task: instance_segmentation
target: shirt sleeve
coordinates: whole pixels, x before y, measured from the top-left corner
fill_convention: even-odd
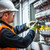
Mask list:
[[[18,48],[26,48],[30,45],[33,40],[35,36],[35,32],[33,30],[29,30],[28,34],[23,38],[24,37],[20,37],[16,34],[12,34],[14,33],[12,32],[8,29],[4,29],[2,32],[2,36],[1,41],[0,41],[3,48],[5,47]]]
[[[19,26],[17,26],[13,28],[17,35],[18,34],[22,33],[22,32],[27,30],[28,28],[27,29],[26,24],[26,23]]]

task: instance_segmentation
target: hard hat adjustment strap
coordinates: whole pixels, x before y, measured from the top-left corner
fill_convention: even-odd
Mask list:
[[[2,12],[0,12],[0,19],[1,19],[4,13]]]

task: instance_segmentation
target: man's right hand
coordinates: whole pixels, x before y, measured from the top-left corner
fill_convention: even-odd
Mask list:
[[[34,31],[35,31],[38,26],[38,21],[37,21],[29,28]]]

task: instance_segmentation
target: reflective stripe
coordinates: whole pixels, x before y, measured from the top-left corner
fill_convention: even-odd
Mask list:
[[[15,34],[16,34],[13,29],[12,27],[12,29],[9,27],[5,25],[0,25],[0,30],[3,28],[7,28],[13,32]]]
[[[15,48],[0,48],[0,50],[18,50]]]

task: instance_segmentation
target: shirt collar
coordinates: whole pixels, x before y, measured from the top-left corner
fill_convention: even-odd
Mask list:
[[[12,26],[8,24],[3,21],[0,20],[0,23],[5,25],[11,28],[12,28]]]

